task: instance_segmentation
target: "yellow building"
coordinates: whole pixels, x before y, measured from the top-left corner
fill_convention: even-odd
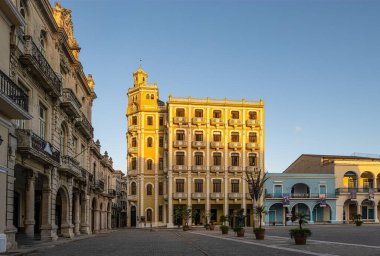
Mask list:
[[[264,169],[264,104],[262,100],[258,101],[202,98],[182,97],[176,97],[170,96],[166,104],[160,100],[157,85],[147,83],[148,75],[140,68],[133,74],[134,80],[134,86],[128,90],[128,106],[127,110],[128,128],[127,136],[129,192],[128,196],[130,217],[128,225],[143,227],[147,225],[170,227],[174,225],[173,212],[176,207],[186,205],[196,209],[197,215],[193,224],[198,225],[206,224],[206,215],[209,221],[218,222],[221,215],[228,215],[241,208],[245,209],[246,214],[252,216],[252,202],[245,179],[246,171],[251,172]],[[252,219],[248,217],[247,226],[251,225]]]

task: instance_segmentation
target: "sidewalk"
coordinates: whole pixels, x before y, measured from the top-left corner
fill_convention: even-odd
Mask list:
[[[96,236],[96,234],[91,234],[93,235],[82,235],[76,236],[72,239],[68,238],[58,238],[58,240],[54,241],[45,241],[45,242],[37,240],[29,241],[21,241],[19,244],[17,249],[8,250],[8,251],[4,253],[0,253],[0,255],[9,255],[16,256],[27,255],[42,249],[51,248],[60,245],[76,241],[78,241]],[[104,233],[99,233],[102,234]]]

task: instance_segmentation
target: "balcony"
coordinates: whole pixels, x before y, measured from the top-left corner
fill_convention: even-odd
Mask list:
[[[207,196],[206,193],[202,193],[196,192],[197,193],[192,193],[191,195],[192,199],[206,199]]]
[[[32,73],[40,85],[52,96],[56,98],[61,97],[62,87],[62,82],[60,78],[59,78],[41,52],[38,48],[33,41],[31,36],[24,36],[25,42],[25,49],[24,53],[20,57],[20,62],[25,66],[29,68],[31,73]]]
[[[258,120],[247,120],[246,122],[246,126],[251,127],[260,126],[260,121]]]
[[[206,124],[206,119],[201,117],[196,117],[192,118],[192,124],[197,125],[202,125]]]
[[[99,180],[95,181],[95,182],[93,186],[94,190],[98,190],[96,191],[103,192],[104,190],[104,182],[100,180]]]
[[[213,125],[222,125],[224,124],[224,120],[220,118],[211,118],[210,120],[210,124]]]
[[[292,193],[291,196],[291,198],[310,198],[310,193]]]
[[[206,172],[206,168],[207,170],[206,166],[200,165],[193,165],[192,168],[192,172]]]
[[[367,193],[367,194],[371,192],[371,191],[375,193],[379,193],[380,192],[380,188],[371,188],[367,187],[355,188],[351,188],[345,187],[343,188],[338,188],[336,189],[336,193],[337,195],[342,194],[359,193]]]
[[[199,148],[197,149],[201,148],[205,148],[206,146],[206,142],[202,141],[192,141],[192,147],[195,148]]]
[[[210,193],[210,198],[213,199],[223,199],[224,197],[224,193],[218,192],[220,193]]]
[[[187,166],[183,165],[173,165],[173,171],[178,172],[187,171]]]
[[[188,123],[188,119],[185,117],[174,117],[173,119],[173,123],[178,124],[186,124]]]
[[[282,199],[284,195],[281,193],[276,193],[272,194],[270,193],[266,193],[265,196],[265,198],[271,198],[278,199]]]
[[[229,172],[242,172],[243,171],[242,167],[238,166],[229,166],[228,169]]]
[[[228,122],[229,125],[232,126],[240,126],[242,125],[242,121],[239,119],[229,119]]]
[[[242,147],[242,143],[240,142],[229,142],[228,145],[229,148],[232,149],[236,150],[237,149],[241,149]]]
[[[79,167],[79,168],[81,172],[81,177],[82,181],[86,181],[87,179],[87,175],[88,171],[84,168],[83,167]]]
[[[138,152],[138,148],[136,147],[130,147],[128,148],[128,152],[131,156],[131,154],[137,154]]]
[[[82,114],[81,118],[78,119],[76,123],[76,126],[81,133],[82,131],[82,133],[85,137],[89,139],[93,137],[93,130],[94,130],[91,124],[83,113]]]
[[[93,183],[94,179],[94,175],[90,173],[89,174],[89,182],[92,183]]]
[[[213,172],[222,172],[223,171],[223,167],[221,166],[210,166],[210,171]]]
[[[128,197],[128,201],[135,202],[136,202],[138,198],[137,195],[128,195],[127,199]]]
[[[111,197],[116,197],[116,190],[114,189],[108,189],[108,196]]]
[[[138,171],[136,170],[128,170],[128,175],[131,176],[137,176],[138,175]]]
[[[173,147],[179,148],[183,148],[187,147],[187,142],[184,140],[177,140],[173,141]]]
[[[187,199],[187,193],[181,193],[175,192],[177,193],[173,193],[173,199]]]
[[[246,193],[246,199],[248,200],[252,200],[252,198],[250,194],[251,193]]]
[[[27,94],[19,87],[4,73],[0,69],[0,108],[5,115],[13,119],[31,119],[31,117],[28,113],[28,103],[29,99]]]
[[[128,131],[131,132],[136,132],[138,128],[138,125],[131,125],[129,126],[128,127]]]
[[[71,176],[77,177],[81,177],[82,175],[82,173],[80,169],[79,162],[71,156],[65,155],[61,157],[63,158],[62,159],[61,166],[57,170],[63,173],[68,174]]]
[[[63,91],[63,95],[61,104],[60,104],[62,108],[69,117],[78,118],[80,118],[82,113],[81,112],[81,104],[71,89],[67,88],[64,88]]]
[[[41,138],[35,134],[30,130],[16,129],[17,139],[17,150],[22,154],[33,157],[35,159],[45,164],[49,164],[58,167],[60,164],[60,151],[58,150],[48,142]]]
[[[219,150],[217,149],[221,149],[224,148],[224,144],[223,142],[215,141],[214,142],[210,142],[210,147]]]
[[[257,143],[246,143],[246,149],[255,149],[259,148],[259,144]]]
[[[242,199],[243,195],[242,193],[228,193],[228,198],[231,199],[235,200],[236,199]]]
[[[247,172],[256,172],[258,170],[257,166],[247,166],[246,169]]]

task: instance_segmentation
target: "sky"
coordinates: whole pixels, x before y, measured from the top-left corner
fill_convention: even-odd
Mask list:
[[[81,48],[80,57],[85,73],[93,74],[97,96],[93,108],[93,125],[95,129],[95,139],[99,139],[102,145],[102,151],[107,150],[114,161],[114,168],[126,172],[126,112],[128,88],[133,86],[133,72],[137,70],[141,58],[143,69],[149,74],[148,83],[157,82],[161,100],[168,101],[168,95],[202,97],[265,100],[265,161],[267,172],[283,172],[300,154],[331,154],[350,155],[354,152],[380,154],[380,84],[380,1],[306,0],[270,0],[266,1],[232,0],[157,0],[153,1],[105,0],[61,0],[62,6],[72,10],[74,33]]]

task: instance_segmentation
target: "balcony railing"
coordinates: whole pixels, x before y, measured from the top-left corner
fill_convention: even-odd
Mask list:
[[[128,125],[128,130],[131,131],[137,131],[138,127],[138,125],[130,125],[129,127]]]
[[[210,124],[213,125],[222,125],[224,124],[224,120],[220,118],[211,118],[210,120]]]
[[[48,142],[43,139],[35,134],[30,130],[18,129],[16,133],[17,133],[18,151],[23,154],[27,154],[41,161],[58,167],[60,164],[60,151],[58,150]]]
[[[242,172],[243,171],[242,167],[238,166],[229,166],[228,169],[229,172]]]
[[[250,127],[259,126],[260,126],[260,121],[258,120],[247,120],[246,122],[246,126]]]
[[[79,166],[79,162],[71,156],[65,155],[63,157],[62,155],[62,160],[61,165],[58,169],[59,171],[64,172],[68,174],[72,175],[76,177],[81,177],[82,175],[82,173]]]
[[[206,142],[202,141],[192,141],[192,147],[195,148],[205,148],[206,146]]]
[[[196,192],[197,193],[192,193],[191,195],[192,199],[204,199],[208,196],[207,195],[206,193]]]
[[[247,172],[254,172],[258,170],[257,166],[247,166],[246,169]]]
[[[81,118],[78,119],[76,123],[76,125],[78,128],[82,133],[84,135],[88,138],[92,138],[93,137],[93,133],[94,129],[91,124],[83,113],[82,112]]]
[[[136,147],[132,147],[128,148],[128,153],[131,154],[137,154],[138,150],[138,148]]]
[[[4,73],[0,70],[0,92],[4,94],[15,103],[24,110],[28,112],[28,101],[29,99],[27,94],[20,88]]]
[[[112,197],[115,197],[116,195],[116,190],[114,189],[108,189],[108,195]]]
[[[292,193],[291,196],[291,198],[310,198],[310,193]]]
[[[241,199],[243,196],[243,194],[241,193],[228,193],[229,200],[230,199]]]
[[[172,169],[174,169],[172,170],[178,172],[183,171],[187,171],[187,166],[185,165],[173,165]]]
[[[67,88],[64,88],[63,90],[63,94],[62,101],[61,105],[63,109],[70,117],[77,118],[81,117],[81,104],[71,89]]]
[[[173,147],[178,147],[180,148],[187,147],[187,142],[184,140],[177,140],[173,141]]]
[[[219,172],[223,170],[222,167],[223,166],[210,166],[210,171],[213,172]]]
[[[206,170],[206,166],[202,165],[193,165],[192,167],[192,171],[195,172],[207,171]]]
[[[222,148],[224,148],[224,143],[222,142],[215,141],[217,142],[213,141],[215,142],[210,142],[210,147],[213,148],[217,149]]]
[[[137,176],[138,175],[138,171],[136,170],[128,170],[128,175],[131,176]]]
[[[240,142],[229,142],[228,145],[229,148],[232,149],[238,149],[242,148],[242,143]]]
[[[128,195],[128,201],[133,201],[133,202],[137,201],[137,195]]]
[[[31,36],[24,36],[25,42],[25,51],[23,55],[21,55],[20,60],[24,65],[30,67],[32,72],[37,78],[46,91],[50,92],[54,97],[60,97],[62,89],[62,82],[61,80],[54,71],[42,53],[33,41]]]
[[[224,193],[218,192],[220,193],[217,193],[213,192],[215,193],[210,193],[210,198],[213,199],[223,199],[224,197]]]
[[[187,193],[181,193],[175,192],[177,193],[173,193],[173,199],[186,199],[187,197]]]
[[[206,119],[204,118],[199,117],[196,117],[192,118],[192,123],[196,125],[206,124]]]
[[[257,149],[259,146],[259,144],[257,143],[246,143],[246,148],[249,149]]]
[[[100,180],[97,180],[96,182],[95,180],[94,187],[95,190],[104,191],[104,182]]]
[[[242,121],[239,119],[229,119],[228,122],[230,126],[240,126],[242,125]]]
[[[81,176],[84,181],[87,179],[87,175],[88,171],[84,168],[83,167],[79,167],[79,168],[81,172]]]
[[[290,196],[290,198],[295,199],[304,199],[309,198],[314,199],[318,199],[322,197],[329,198],[334,198],[336,197],[334,193],[321,194],[317,193],[295,193],[291,194],[273,193],[266,193],[264,198],[268,198],[281,199],[286,195]]]
[[[178,124],[188,123],[188,119],[185,117],[174,117],[173,119],[173,123]]]
[[[375,193],[376,193],[380,192],[380,188],[370,188],[366,187],[356,188],[351,188],[345,187],[343,188],[337,188],[336,190],[336,194],[351,193],[353,192],[358,193],[368,193],[372,191]]]

